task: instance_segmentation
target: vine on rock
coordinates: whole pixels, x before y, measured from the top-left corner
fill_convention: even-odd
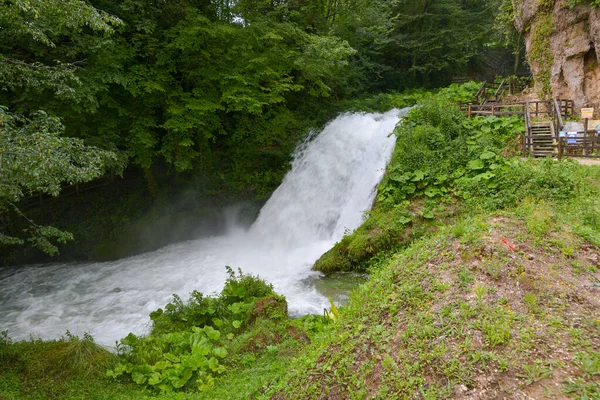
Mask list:
[[[541,83],[541,93],[543,97],[547,97],[551,95],[551,69],[554,59],[550,46],[550,37],[554,30],[552,18],[552,11],[554,4],[554,0],[538,0],[538,15],[532,25],[531,49],[529,55],[529,62],[538,64],[538,71],[535,75],[536,80]]]

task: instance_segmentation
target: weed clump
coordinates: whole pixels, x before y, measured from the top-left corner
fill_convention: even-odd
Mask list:
[[[0,364],[3,368],[0,372],[0,378],[3,378],[2,374],[17,374],[24,383],[22,390],[27,398],[61,398],[73,382],[83,382],[102,379],[108,369],[113,368],[117,362],[117,356],[94,342],[92,336],[86,333],[81,338],[67,331],[64,337],[57,340],[34,340],[14,342],[9,338],[7,332],[1,332],[0,337]],[[0,384],[0,395],[2,388]]]
[[[256,276],[240,272],[236,273],[227,266],[229,276],[220,295],[215,297],[205,296],[194,290],[186,303],[177,295],[172,302],[151,314],[152,328],[148,336],[129,335],[120,341],[118,348],[121,362],[106,374],[111,377],[131,379],[136,384],[163,392],[178,390],[210,390],[218,379],[226,374],[234,367],[251,359],[255,361],[264,353],[275,357],[281,345],[293,353],[294,344],[307,338],[306,334],[298,332],[298,327],[292,328],[292,322],[288,321],[287,303],[284,297],[276,294],[272,286]]]

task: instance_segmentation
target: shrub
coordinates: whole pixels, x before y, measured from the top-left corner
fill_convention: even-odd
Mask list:
[[[204,390],[213,385],[215,378],[227,370],[224,361],[229,354],[227,347],[236,332],[260,319],[281,319],[287,317],[287,304],[284,297],[276,295],[271,284],[266,283],[257,276],[244,274],[240,270],[237,275],[230,267],[226,267],[229,276],[220,295],[216,297],[206,297],[196,291],[192,292],[189,300],[185,302],[178,296],[174,295],[174,300],[161,309],[150,314],[153,324],[151,334],[145,337],[132,334],[121,340],[118,348],[122,361],[106,375],[113,377],[127,376],[137,384],[151,387],[163,391],[177,390],[194,385],[199,390]]]

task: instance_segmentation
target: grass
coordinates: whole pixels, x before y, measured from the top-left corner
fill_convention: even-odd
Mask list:
[[[0,398],[45,400],[52,399],[132,399],[208,399],[212,400],[247,399],[257,395],[273,381],[282,376],[289,366],[290,361],[309,341],[307,334],[299,328],[306,323],[299,320],[292,322],[293,329],[280,323],[261,321],[258,326],[238,338],[237,350],[226,373],[216,379],[214,386],[202,392],[164,393],[143,388],[135,384],[120,380],[116,381],[105,377],[106,370],[113,367],[117,357],[92,342],[72,336],[56,341],[28,341],[13,343],[5,342],[0,348],[0,363],[4,368],[0,369]],[[253,348],[250,352],[248,344],[255,344],[259,342],[259,348]],[[263,334],[267,331],[273,333],[269,338]]]
[[[380,252],[370,280],[356,289],[348,305],[339,309],[336,322],[323,329],[316,329],[310,319],[289,322],[264,320],[256,323],[252,329],[238,336],[230,348],[233,355],[226,371],[208,391],[160,394],[120,381],[106,380],[101,372],[114,362],[113,356],[95,345],[90,338],[67,337],[53,342],[35,341],[12,343],[5,337],[1,343],[0,360],[6,367],[0,373],[0,395],[8,399],[96,399],[204,398],[208,399],[253,398],[401,398],[405,397],[450,398],[461,392],[484,398],[494,386],[493,382],[502,382],[502,396],[525,395],[536,398],[548,396],[549,390],[576,398],[598,398],[600,369],[600,322],[595,311],[598,307],[597,274],[590,269],[600,257],[600,250],[571,228],[575,224],[587,224],[580,209],[564,207],[557,202],[543,204],[544,213],[527,213],[522,210],[543,207],[538,201],[526,200],[513,209],[462,215],[459,229],[454,223],[438,224],[437,229],[395,251]],[[547,221],[546,211],[554,215],[551,228],[539,230],[536,221]],[[587,225],[594,230],[593,221]],[[503,238],[515,249],[508,247]]]
[[[592,311],[597,305],[597,295],[591,287],[585,288],[591,277],[575,274],[567,268],[570,260],[547,250],[552,236],[544,238],[528,228],[527,218],[515,212],[506,211],[467,218],[467,225],[485,224],[490,227],[475,252],[481,256],[474,257],[459,251],[464,246],[452,225],[389,257],[386,264],[373,274],[370,281],[356,290],[349,305],[341,310],[341,319],[324,339],[296,360],[283,382],[269,392],[274,398],[306,398],[329,392],[327,398],[394,398],[413,397],[448,398],[464,388],[473,395],[484,399],[490,386],[481,382],[503,382],[505,396],[521,393],[536,397],[538,381],[550,387],[558,378],[560,387],[571,393],[593,393],[598,387],[598,354],[591,350],[600,346],[600,333]],[[523,237],[515,253],[508,256],[499,237]],[[489,275],[484,265],[502,265],[502,271],[495,277]],[[588,264],[579,246],[573,255],[583,264]],[[574,332],[569,328],[581,320],[587,321]],[[564,226],[555,224],[554,235],[565,231]],[[548,260],[562,268],[547,269]],[[535,256],[522,261],[524,250]],[[578,303],[566,300],[575,295],[579,296]],[[546,303],[550,298],[559,298],[557,304]],[[577,242],[573,232],[566,239]],[[524,283],[515,287],[515,280]],[[446,282],[442,286],[433,282]]]

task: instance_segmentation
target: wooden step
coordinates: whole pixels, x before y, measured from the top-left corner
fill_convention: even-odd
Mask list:
[[[557,152],[557,144],[555,139],[555,135],[553,122],[547,121],[540,122],[535,122],[530,125],[527,134],[528,136],[525,142],[525,146],[534,157],[545,157],[554,156]]]

